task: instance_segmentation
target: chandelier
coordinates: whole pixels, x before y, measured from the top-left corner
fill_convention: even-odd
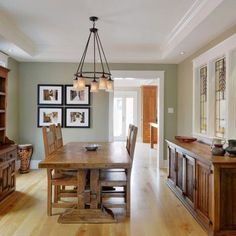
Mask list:
[[[90,31],[86,45],[80,61],[76,72],[74,75],[75,76],[73,80],[73,88],[77,91],[81,91],[85,89],[85,80],[88,79],[92,79],[90,91],[93,92],[98,92],[98,89],[105,90],[108,92],[112,92],[113,90],[113,81],[111,78],[111,74],[107,60],[101,42],[98,32],[98,30],[95,26],[95,22],[99,19],[95,16],[91,16],[89,19],[93,22],[93,26],[94,27],[90,28]],[[93,45],[93,70],[89,71],[87,71],[83,69],[84,63],[89,45],[91,39],[92,37]]]

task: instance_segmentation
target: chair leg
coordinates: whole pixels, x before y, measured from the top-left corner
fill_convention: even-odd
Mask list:
[[[48,181],[48,191],[47,206],[47,215],[50,216],[52,215],[52,185],[50,181]]]
[[[58,197],[59,193],[58,195],[60,187],[60,186],[55,185],[54,188],[54,203],[58,203]]]
[[[126,188],[125,198],[126,204],[126,214],[129,218],[130,214],[130,181],[131,171],[129,168],[127,171],[127,184],[125,188]]]

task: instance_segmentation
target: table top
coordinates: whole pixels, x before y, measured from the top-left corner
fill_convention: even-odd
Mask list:
[[[92,142],[70,142],[62,147],[39,163],[39,168],[52,168],[85,169],[110,168],[131,168],[132,161],[128,153],[124,142],[93,142],[94,143],[101,145],[97,151],[88,151],[83,147],[87,144]]]
[[[167,142],[175,145],[186,150],[191,154],[188,155],[191,155],[202,160],[203,161],[207,161],[208,163],[219,164],[236,164],[236,157],[231,157],[227,154],[226,154],[223,156],[213,156],[211,152],[211,148],[209,145],[197,142],[197,141],[191,143],[187,143],[181,142],[177,140],[166,140]]]

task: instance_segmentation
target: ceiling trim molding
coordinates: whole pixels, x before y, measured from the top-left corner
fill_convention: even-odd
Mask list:
[[[212,12],[215,8],[221,4],[224,0],[196,0],[194,3],[179,22],[177,24],[173,29],[167,38],[165,42],[161,45],[161,49],[162,57],[163,59],[169,55],[190,33]]]
[[[0,12],[0,35],[12,43],[31,56],[35,55],[36,51],[36,46],[33,42],[33,41],[28,38],[23,32],[18,29],[18,28],[14,23],[6,14],[1,11]]]

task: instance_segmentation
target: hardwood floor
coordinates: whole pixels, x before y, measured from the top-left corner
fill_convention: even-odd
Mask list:
[[[204,236],[208,235],[203,230],[169,189],[166,185],[166,172],[163,170],[157,172],[156,163],[156,150],[149,150],[149,144],[141,144],[137,143],[136,150],[132,173],[131,210],[131,219],[127,218],[120,223],[108,224],[80,224],[82,225],[74,224],[66,225],[57,223],[58,213],[48,218],[46,209],[47,203],[47,193],[46,170],[39,170],[33,171],[28,174],[17,176],[17,191],[0,203],[0,236],[26,236],[30,235],[39,236],[65,236],[105,236],[109,235],[120,236],[185,236],[189,235],[194,236]]]

